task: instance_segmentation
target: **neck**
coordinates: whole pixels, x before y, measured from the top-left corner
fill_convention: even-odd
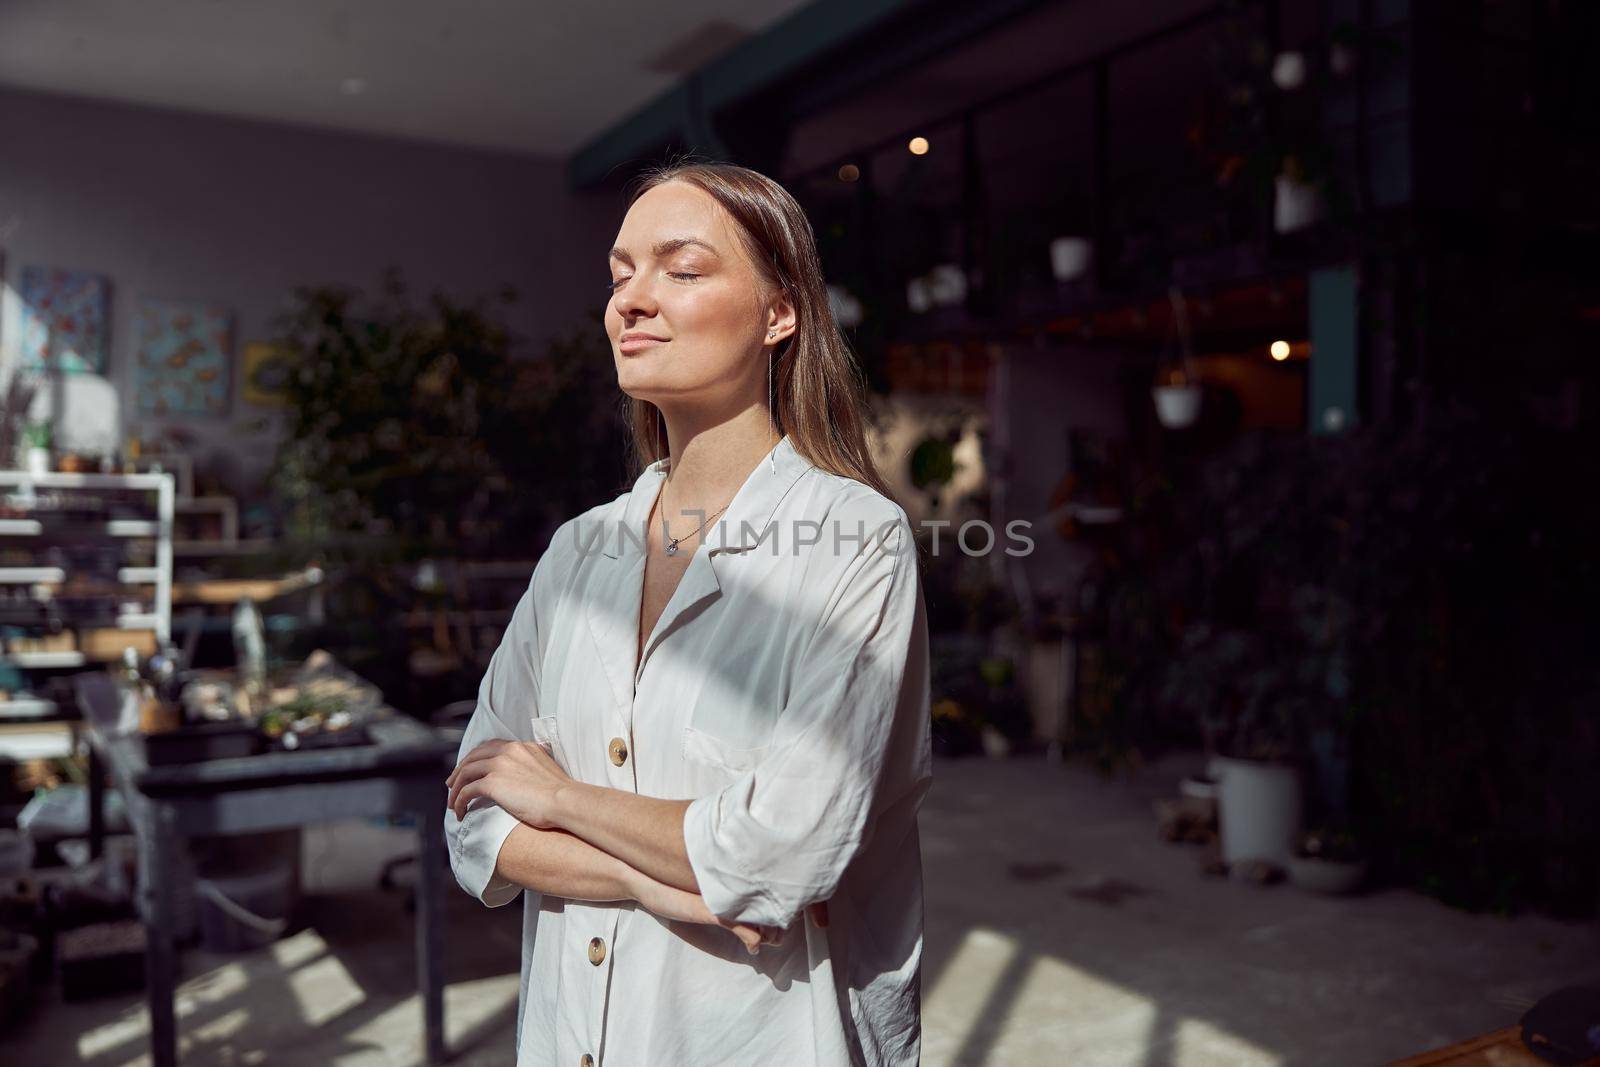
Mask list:
[[[782,437],[771,425],[767,407],[754,405],[734,416],[716,421],[697,421],[692,414],[663,412],[671,463],[662,493],[673,511],[700,510],[709,512],[726,505],[755,468]]]

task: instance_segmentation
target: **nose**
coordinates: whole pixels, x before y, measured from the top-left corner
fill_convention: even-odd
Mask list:
[[[625,319],[630,329],[641,318],[647,319],[654,317],[658,309],[648,278],[638,272],[614,291],[613,304],[618,314]]]

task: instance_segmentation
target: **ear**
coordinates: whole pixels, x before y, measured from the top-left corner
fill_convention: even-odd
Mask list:
[[[779,292],[769,306],[764,341],[768,345],[776,345],[791,337],[797,325],[797,311],[787,293]]]

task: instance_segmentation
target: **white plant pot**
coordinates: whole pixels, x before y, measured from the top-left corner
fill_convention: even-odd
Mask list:
[[[1365,879],[1368,867],[1366,861],[1340,862],[1317,858],[1296,856],[1292,858],[1288,868],[1291,882],[1300,888],[1311,892],[1332,895],[1342,895],[1354,892],[1361,887]]]
[[[1309,227],[1322,219],[1324,214],[1324,204],[1319,190],[1315,185],[1280,174],[1275,178],[1274,219],[1274,229],[1281,235]]]
[[[907,305],[912,312],[920,314],[929,311],[933,304],[930,285],[927,279],[923,277],[918,277],[910,280],[907,284]]]
[[[1202,390],[1200,386],[1191,384],[1182,386],[1156,386],[1151,389],[1158,419],[1163,427],[1169,429],[1183,429],[1192,426],[1197,420],[1201,406]]]
[[[838,325],[847,328],[856,327],[862,320],[864,310],[859,300],[847,290],[840,286],[830,284],[826,287],[831,310]]]
[[[1058,282],[1070,282],[1085,276],[1092,265],[1093,245],[1088,238],[1077,236],[1062,236],[1053,240],[1050,245],[1050,256],[1052,272]]]
[[[1219,823],[1222,859],[1229,864],[1258,860],[1288,868],[1302,829],[1302,792],[1299,770],[1292,765],[1222,758],[1216,760],[1220,774]]]
[[[42,474],[49,473],[51,468],[51,454],[49,448],[30,446],[26,453],[26,470],[32,474]]]
[[[967,293],[967,281],[965,273],[958,264],[942,264],[933,268],[928,277],[929,293],[934,304],[944,307],[958,306],[965,301]]]

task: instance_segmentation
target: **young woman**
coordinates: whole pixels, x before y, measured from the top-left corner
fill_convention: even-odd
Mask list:
[[[612,294],[605,320],[642,470],[630,491],[561,525],[539,562],[486,674],[449,788],[446,822],[452,866],[462,887],[491,907],[523,897],[525,927],[516,1061],[524,1067],[917,1064],[919,1056],[922,907],[917,811],[932,777],[928,730],[928,642],[913,530],[874,469],[865,442],[860,380],[830,313],[811,228],[799,206],[777,183],[739,166],[687,163],[653,171],[635,192],[609,258]]]

